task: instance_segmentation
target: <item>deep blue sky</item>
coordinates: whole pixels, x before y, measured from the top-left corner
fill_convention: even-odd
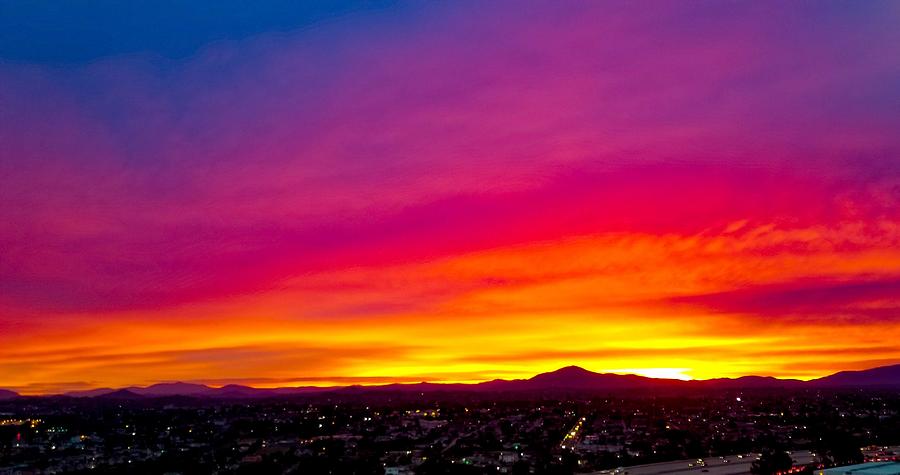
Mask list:
[[[147,53],[169,58],[188,57],[205,44],[222,40],[237,40],[265,32],[296,30],[337,17],[363,10],[379,9],[392,4],[388,1],[361,2],[332,0],[311,2],[282,0],[255,2],[236,0],[205,1],[153,0],[118,1],[114,0],[79,1],[16,1],[2,0],[0,4],[0,58],[14,61],[46,63],[78,63],[116,54]]]

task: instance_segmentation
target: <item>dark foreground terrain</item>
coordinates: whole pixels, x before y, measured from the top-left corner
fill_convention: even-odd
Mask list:
[[[686,394],[618,393],[528,393],[482,394],[441,392],[297,395],[251,400],[226,400],[187,396],[139,397],[126,392],[91,398],[56,397],[16,398],[0,402],[0,473],[466,473],[562,473],[587,472],[645,463],[736,454],[766,454],[753,468],[762,474],[781,470],[777,461],[767,465],[770,456],[789,450],[809,451],[815,460],[794,461],[797,469],[863,461],[862,447],[900,444],[900,392],[893,390],[782,389],[749,389]]]

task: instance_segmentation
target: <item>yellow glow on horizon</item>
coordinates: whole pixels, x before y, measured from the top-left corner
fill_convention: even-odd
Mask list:
[[[900,332],[900,322],[833,317],[827,320],[719,309],[679,298],[707,295],[801,279],[810,268],[836,282],[858,275],[890,275],[900,272],[900,251],[887,238],[858,253],[844,252],[838,260],[829,248],[798,253],[756,252],[757,248],[804,238],[782,234],[750,237],[711,236],[600,235],[458,255],[451,258],[386,267],[357,267],[290,278],[279,288],[267,292],[158,310],[133,310],[107,314],[103,319],[77,314],[62,316],[25,334],[0,334],[0,385],[31,394],[109,386],[147,385],[160,381],[205,381],[215,384],[235,383],[261,387],[436,382],[477,382],[494,379],[522,379],[573,364],[600,372],[631,373],[655,378],[700,379],[754,375],[809,379],[846,369],[858,369],[900,361],[900,350],[891,337]],[[893,309],[897,301],[881,299],[860,303],[864,309]],[[76,385],[53,385],[60,381],[81,381]]]

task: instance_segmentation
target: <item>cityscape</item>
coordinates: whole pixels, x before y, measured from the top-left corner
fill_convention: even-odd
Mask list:
[[[554,385],[479,388],[462,385],[425,385],[335,388],[331,390],[253,393],[184,383],[66,395],[35,397],[6,397],[0,404],[0,474],[53,473],[215,473],[475,474],[479,473],[540,474],[758,474],[814,473],[829,467],[900,460],[900,381],[863,388],[837,385],[743,387],[739,381],[715,387],[673,386],[643,377],[655,390],[610,385],[611,379],[628,377],[564,369],[532,378],[527,382],[554,381]],[[589,384],[602,379],[607,390]]]

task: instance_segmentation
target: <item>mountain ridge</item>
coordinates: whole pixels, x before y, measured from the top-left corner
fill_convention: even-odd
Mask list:
[[[4,400],[11,399],[19,397],[19,394],[13,391],[2,389],[0,389],[0,400]]]
[[[814,380],[780,379],[769,376],[744,376],[736,378],[717,378],[705,380],[683,380],[645,377],[633,374],[601,373],[593,372],[578,366],[567,366],[551,372],[540,373],[526,379],[498,379],[476,383],[436,383],[432,382],[402,383],[368,386],[358,385],[323,387],[314,386],[294,387],[262,388],[233,384],[217,387],[197,383],[175,382],[163,382],[144,387],[132,386],[117,389],[111,388],[102,388],[64,393],[60,396],[80,398],[135,399],[177,396],[229,399],[256,398],[321,393],[349,394],[360,393],[411,392],[450,392],[454,391],[479,393],[502,392],[551,391],[609,391],[632,390],[695,389],[715,390],[730,389],[785,389],[854,388],[858,387],[873,388],[900,388],[900,364],[853,371],[843,371]],[[0,399],[10,399],[20,396],[12,391],[0,390]]]

